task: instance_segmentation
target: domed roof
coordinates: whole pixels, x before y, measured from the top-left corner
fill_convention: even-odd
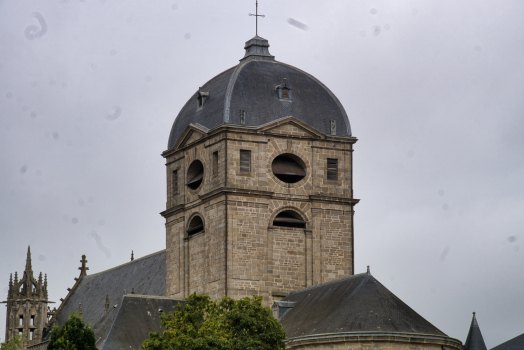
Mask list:
[[[275,60],[268,50],[269,45],[266,39],[256,36],[245,44],[246,54],[239,64],[219,74],[200,87],[186,103],[175,120],[169,138],[168,149],[173,148],[189,124],[199,124],[210,129],[223,124],[244,124],[248,126],[259,126],[283,117],[292,116],[324,133],[345,136],[351,136],[350,124],[345,111],[337,97],[323,84],[313,76],[295,67]],[[282,95],[282,90],[288,88],[289,96]],[[332,130],[331,120],[335,128]]]

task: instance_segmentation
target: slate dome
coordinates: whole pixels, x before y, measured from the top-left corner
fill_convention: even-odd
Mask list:
[[[344,136],[351,136],[350,124],[346,113],[342,105],[335,95],[322,83],[311,75],[295,67],[275,60],[268,50],[269,45],[266,39],[256,36],[245,43],[246,54],[239,64],[217,75],[198,89],[186,103],[179,113],[172,127],[167,148],[173,148],[189,124],[199,124],[210,129],[226,123],[256,127],[287,116],[293,116],[323,133]],[[288,88],[289,95],[281,92]],[[332,131],[332,121],[336,129]]]

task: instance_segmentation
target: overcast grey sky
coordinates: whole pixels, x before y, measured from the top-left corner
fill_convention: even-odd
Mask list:
[[[268,39],[276,59],[293,65],[319,78],[338,96],[348,113],[354,136],[359,138],[354,151],[354,193],[362,201],[355,207],[355,237],[356,271],[362,273],[369,264],[373,275],[421,315],[450,336],[465,341],[472,311],[476,312],[488,349],[524,332],[524,244],[524,97],[524,2],[498,0],[362,1],[260,0],[259,11],[267,17],[260,20],[259,35]],[[128,261],[133,248],[136,258],[165,248],[164,220],[158,213],[165,209],[165,166],[160,153],[166,149],[170,128],[179,110],[199,86],[242,59],[244,42],[254,36],[254,1],[4,0],[0,0],[0,294],[5,301],[10,272],[23,272],[27,244],[32,246],[34,271],[48,273],[50,299],[56,301],[64,297],[78,275],[81,255],[87,254],[91,274]],[[0,311],[0,338],[5,336],[5,310]]]

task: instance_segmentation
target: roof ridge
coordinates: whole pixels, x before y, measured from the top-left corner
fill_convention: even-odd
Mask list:
[[[234,86],[240,72],[244,66],[253,61],[254,60],[246,60],[246,61],[239,63],[234,70],[229,80],[226,91],[225,96],[224,106],[223,119],[223,123],[229,123],[231,98],[234,88]]]
[[[108,269],[92,274],[84,276],[84,278],[88,278],[94,276],[107,272],[117,269],[126,265],[131,264],[136,262],[150,257],[164,252],[167,250],[165,249],[158,251],[139,258],[135,258],[135,259]]]
[[[348,279],[361,277],[367,275],[367,273],[359,273],[361,274],[357,274],[349,276],[348,276],[333,280],[325,282],[311,286],[298,290],[292,291],[286,295],[292,295],[301,292],[318,288],[328,285],[336,283],[338,283],[342,280],[346,280]]]

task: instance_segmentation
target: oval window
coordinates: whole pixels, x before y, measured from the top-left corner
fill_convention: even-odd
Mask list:
[[[203,180],[204,171],[202,163],[198,160],[194,160],[196,161],[193,161],[188,170],[187,175],[187,179],[189,179],[186,185],[191,189],[195,190],[199,188]]]
[[[274,226],[288,227],[305,228],[306,224],[306,223],[301,216],[297,213],[293,211],[289,210],[280,213],[274,218],[273,225]]]
[[[188,227],[187,232],[189,236],[193,235],[200,232],[204,230],[204,225],[202,220],[200,216],[195,216],[191,221]]]
[[[272,166],[272,170],[275,176],[282,181],[288,183],[295,183],[301,180],[306,176],[305,165],[303,161],[298,157],[292,154],[283,154],[276,157],[273,161]]]

